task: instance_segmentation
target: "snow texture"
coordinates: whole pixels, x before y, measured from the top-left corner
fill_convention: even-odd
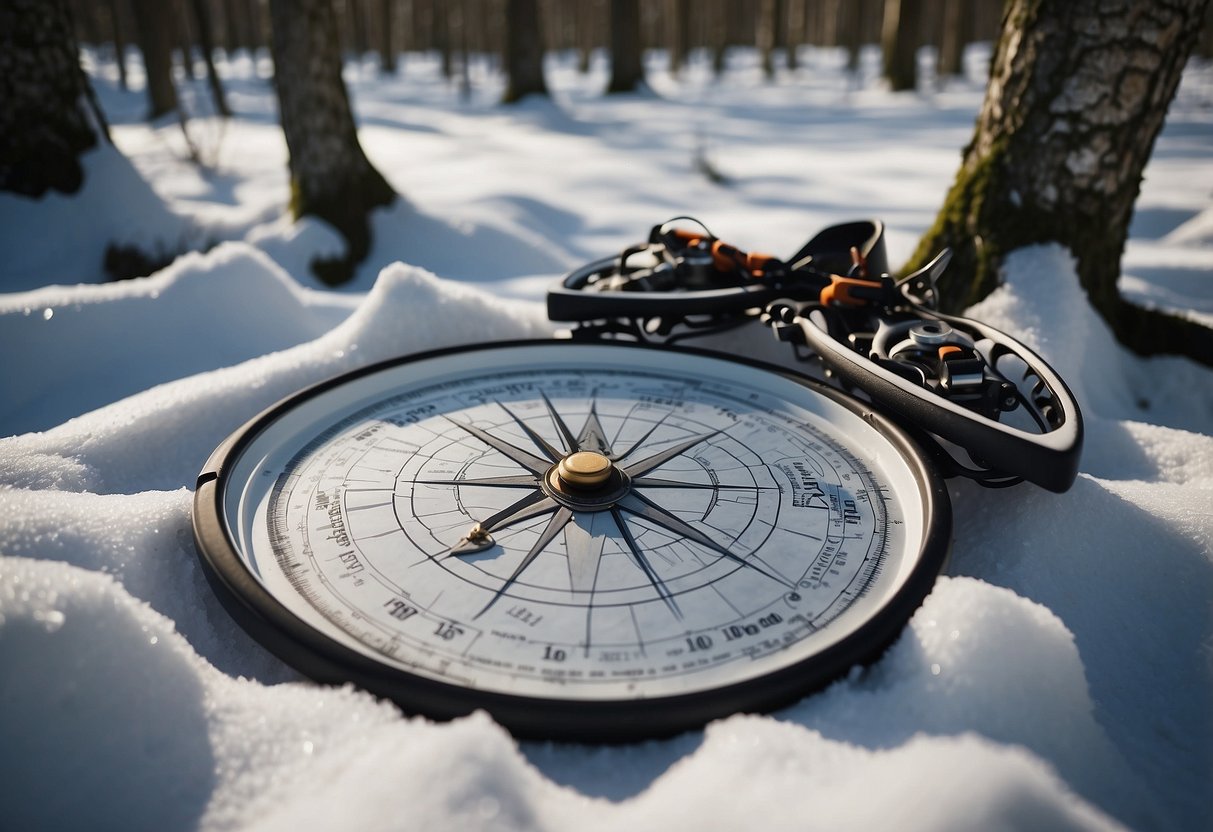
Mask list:
[[[0,350],[0,620],[0,827],[15,829],[730,829],[799,830],[1200,829],[1213,827],[1213,518],[1213,375],[1184,359],[1141,359],[1123,352],[1080,293],[1070,253],[1052,245],[1013,253],[1002,286],[970,313],[1027,341],[1068,380],[1084,411],[1088,437],[1079,480],[1068,494],[950,484],[957,521],[950,567],[899,639],[878,662],[773,715],[736,715],[673,739],[617,747],[518,743],[482,713],[444,725],[409,716],[361,691],[313,686],[250,639],[217,603],[199,568],[190,531],[193,479],[216,444],[260,410],[296,389],[374,361],[438,346],[551,334],[539,293],[566,266],[611,253],[669,215],[701,208],[752,248],[791,249],[809,226],[887,210],[895,262],[923,229],[946,186],[981,94],[977,83],[929,99],[890,95],[868,85],[845,93],[839,54],[810,52],[816,71],[764,87],[745,60],[705,114],[686,114],[713,127],[734,190],[690,180],[685,123],[675,129],[658,94],[601,103],[587,81],[552,66],[559,101],[508,111],[485,102],[460,105],[429,64],[409,65],[403,82],[355,66],[351,80],[370,153],[430,215],[405,202],[376,216],[377,247],[349,293],[318,292],[306,263],[341,242],[321,223],[288,224],[263,193],[285,195],[261,70],[254,62],[227,63],[244,154],[221,165],[222,193],[165,155],[171,129],[122,124],[139,100],[113,89],[104,63],[92,67],[120,141],[158,196],[111,150],[87,159],[89,182],[132,189],[130,204],[113,212],[91,186],[79,200],[52,197],[35,204],[0,195]],[[1191,169],[1191,125],[1205,124],[1213,71],[1199,66],[1190,72],[1149,175],[1126,271],[1141,297],[1208,310],[1213,291],[1177,285],[1168,262],[1210,281],[1210,147],[1200,144],[1204,186],[1196,202],[1176,168]],[[139,281],[96,285],[94,253],[133,226],[177,238],[187,226],[230,241]],[[659,93],[695,85],[651,73]],[[1157,274],[1133,272],[1133,258],[1163,264]],[[936,106],[942,127],[915,113]]]

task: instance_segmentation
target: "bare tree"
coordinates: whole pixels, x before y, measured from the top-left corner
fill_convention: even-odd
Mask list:
[[[368,214],[374,208],[392,203],[396,195],[381,174],[371,165],[359,143],[341,71],[334,12],[330,0],[271,0],[274,75],[282,125],[290,157],[291,209],[296,217],[311,215],[327,221],[345,237],[349,246],[347,257],[312,265],[318,276],[330,284],[344,282],[369,251],[371,236]]]
[[[640,29],[641,23],[639,0],[610,0],[610,41],[612,72],[606,93],[635,92],[644,83]]]
[[[77,47],[67,0],[8,0],[0,5],[0,100],[5,103],[0,109],[0,190],[38,198],[50,190],[72,193],[80,188],[85,174],[79,156],[102,141],[110,141],[105,123],[79,61]]]
[[[1140,352],[1178,352],[1213,365],[1213,331],[1186,320],[1133,306],[1120,297],[1117,288],[1120,261],[1143,171],[1200,29],[1209,0],[1012,0],[1006,8],[1001,36],[992,59],[990,82],[972,141],[966,149],[958,176],[936,219],[907,268],[912,268],[946,245],[956,252],[939,288],[948,308],[959,309],[985,296],[996,286],[1002,261],[1010,251],[1026,245],[1054,241],[1065,244],[1076,257],[1078,276],[1089,298],[1123,343]]]
[[[505,14],[505,38],[503,59],[507,83],[502,103],[514,103],[529,95],[548,95],[543,73],[543,43],[536,0],[507,0]]]

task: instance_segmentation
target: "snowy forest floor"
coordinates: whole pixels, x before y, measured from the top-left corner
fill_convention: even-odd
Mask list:
[[[1051,246],[1016,252],[1000,290],[971,312],[1034,346],[1068,379],[1087,416],[1088,440],[1078,484],[1061,497],[1027,486],[994,492],[952,484],[957,521],[951,567],[900,639],[878,663],[773,716],[737,716],[673,740],[612,748],[516,742],[482,715],[441,726],[410,718],[360,692],[310,686],[236,628],[202,580],[189,530],[193,478],[220,439],[280,396],[340,371],[431,346],[547,334],[542,291],[566,269],[615,253],[673,215],[692,214],[741,248],[788,254],[824,225],[872,215],[887,222],[891,263],[903,262],[943,201],[981,101],[987,49],[970,50],[968,78],[895,96],[879,86],[872,52],[859,79],[845,74],[841,52],[804,49],[802,68],[765,84],[753,53],[740,50],[719,82],[698,62],[674,80],[651,55],[649,94],[604,98],[605,64],[581,76],[562,55],[548,63],[553,98],[500,107],[501,83],[486,61],[474,61],[466,100],[428,56],[407,55],[397,76],[382,77],[371,62],[348,65],[346,75],[366,152],[403,198],[373,218],[374,249],[347,287],[322,291],[307,264],[342,244],[324,224],[286,220],[287,163],[266,59],[220,62],[234,118],[212,119],[202,83],[182,84],[196,164],[175,121],[147,126],[137,69],[129,93],[117,89],[113,63],[85,56],[118,149],[91,152],[83,192],[36,201],[0,196],[0,443],[0,765],[8,774],[3,825],[15,828],[653,828],[766,829],[1209,828],[1213,769],[1213,373],[1177,358],[1141,360],[1120,350],[1078,291],[1069,254]],[[1146,174],[1120,282],[1127,296],[1213,321],[1213,65],[1190,66]],[[169,254],[197,248],[149,279],[103,284],[102,252],[111,240]]]

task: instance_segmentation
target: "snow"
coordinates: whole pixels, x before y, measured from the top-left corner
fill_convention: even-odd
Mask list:
[[[112,65],[88,59],[123,157],[104,149],[87,156],[88,184],[80,196],[30,201],[0,194],[0,391],[0,708],[3,828],[432,829],[1195,829],[1213,825],[1213,553],[1213,376],[1183,358],[1138,359],[1120,348],[1080,294],[1070,253],[1051,245],[1013,253],[1001,288],[970,312],[1037,348],[1070,383],[1086,415],[1087,442],[1078,482],[1068,494],[950,484],[957,521],[950,566],[900,638],[878,662],[771,716],[737,715],[676,738],[618,747],[518,743],[481,713],[446,725],[408,716],[358,690],[315,687],[257,645],[226,614],[200,574],[190,530],[193,479],[215,445],[255,413],[295,389],[374,361],[441,345],[549,335],[541,291],[564,269],[617,251],[672,214],[693,213],[745,248],[790,252],[821,225],[867,215],[887,220],[892,262],[904,259],[940,204],[980,101],[981,50],[969,55],[975,79],[916,94],[889,95],[868,74],[858,84],[842,76],[840,54],[805,50],[807,68],[765,86],[745,53],[718,87],[697,64],[678,82],[654,69],[652,94],[603,100],[604,66],[583,79],[559,59],[549,67],[556,101],[496,107],[499,84],[477,64],[470,102],[439,79],[433,61],[410,55],[399,78],[380,78],[369,64],[347,68],[368,154],[407,199],[373,217],[376,246],[349,288],[321,292],[306,265],[342,243],[324,224],[285,222],[285,155],[262,60],[222,62],[237,117],[225,128],[201,116],[191,123],[210,169],[184,163],[178,125],[143,126],[141,94],[116,91]],[[1213,315],[1213,146],[1208,143],[1213,66],[1191,66],[1149,169],[1126,259],[1124,291],[1143,301]],[[100,255],[109,239],[218,244],[135,282],[101,283]],[[788,359],[766,334],[728,347]],[[697,148],[729,181],[716,186],[692,170]]]

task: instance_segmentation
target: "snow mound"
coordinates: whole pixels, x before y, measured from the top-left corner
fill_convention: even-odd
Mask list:
[[[0,291],[15,292],[55,283],[73,283],[104,280],[103,262],[106,249],[111,243],[136,247],[150,254],[171,254],[197,246],[204,240],[186,217],[167,210],[164,203],[115,146],[104,142],[81,157],[85,181],[78,193],[67,195],[51,192],[36,200],[0,192],[0,224],[4,240],[14,243],[4,248],[4,262],[0,269]]]

